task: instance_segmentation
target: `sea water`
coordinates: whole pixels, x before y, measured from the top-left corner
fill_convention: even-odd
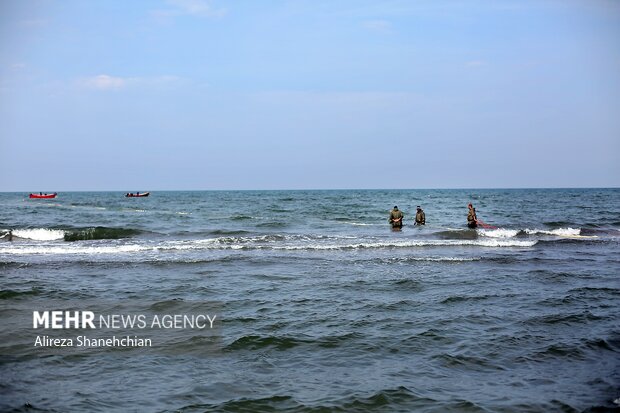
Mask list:
[[[216,352],[202,353],[203,339],[167,340],[157,352],[111,349],[80,354],[59,349],[50,354],[22,348],[25,338],[19,328],[5,324],[0,349],[0,410],[73,411],[423,411],[433,412],[456,411],[577,411],[618,408],[614,401],[620,397],[620,189],[481,190],[222,191],[152,192],[149,198],[124,198],[124,192],[66,192],[48,200],[28,199],[25,193],[0,193],[0,311],[9,319],[17,307],[37,309],[51,302],[78,304],[96,301],[109,312],[122,306],[145,312],[182,303],[217,303],[220,325]],[[406,214],[402,231],[392,231],[387,216],[395,204]],[[472,201],[484,226],[472,231],[466,226],[467,204]],[[418,204],[426,212],[426,226],[415,226],[413,220]]]

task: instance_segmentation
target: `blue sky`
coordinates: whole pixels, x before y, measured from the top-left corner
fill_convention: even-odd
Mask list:
[[[620,1],[554,1],[346,1],[240,1],[163,0],[139,1],[7,0],[0,3],[0,191],[219,189],[560,187],[620,186]]]

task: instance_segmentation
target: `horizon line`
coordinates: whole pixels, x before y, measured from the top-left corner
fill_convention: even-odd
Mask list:
[[[603,186],[581,187],[565,187],[561,186],[555,187],[546,187],[543,186],[539,187],[435,187],[405,188],[283,188],[261,189],[164,189],[153,189],[141,190],[138,192],[204,192],[211,191],[215,192],[252,191],[382,191],[405,191],[428,190],[535,190],[554,189],[558,190],[563,189],[567,190],[588,189],[620,189],[620,186]],[[136,191],[131,191],[116,189],[109,189],[87,190],[82,189],[78,190],[59,190],[42,192],[47,194],[54,193],[101,192],[109,192],[132,193]],[[0,193],[35,193],[35,194],[42,191],[32,191],[16,190],[8,191],[2,190]]]

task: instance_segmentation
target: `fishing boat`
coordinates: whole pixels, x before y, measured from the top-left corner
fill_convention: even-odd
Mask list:
[[[127,193],[126,192],[125,197],[148,197],[150,194],[150,192],[138,193],[137,191],[134,195],[134,193]]]
[[[57,193],[48,194],[38,193],[40,194],[30,193],[29,196],[29,198],[33,199],[47,199],[56,198],[57,194]]]

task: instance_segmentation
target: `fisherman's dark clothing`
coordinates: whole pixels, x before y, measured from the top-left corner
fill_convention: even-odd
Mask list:
[[[476,215],[475,208],[471,207],[473,208],[469,208],[468,216],[467,217],[467,222],[468,220],[467,226],[470,228],[476,228],[477,226],[477,219]]]
[[[394,228],[400,228],[403,226],[402,222],[402,218],[404,217],[403,213],[399,210],[395,209],[390,212],[389,222],[392,226]]]
[[[417,225],[425,225],[425,215],[424,211],[420,209],[416,214],[415,221]]]

